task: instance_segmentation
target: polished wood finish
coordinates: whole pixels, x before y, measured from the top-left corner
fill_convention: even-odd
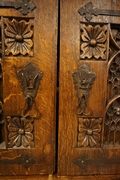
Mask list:
[[[58,7],[57,0],[44,0],[42,1],[34,0],[36,7],[33,11],[24,16],[20,12],[20,11],[13,8],[0,8],[0,15],[2,18],[1,22],[2,36],[2,59],[3,81],[3,100],[4,106],[3,111],[5,122],[4,134],[5,136],[5,143],[10,145],[9,147],[7,144],[7,149],[1,145],[0,154],[0,160],[4,160],[0,164],[0,175],[17,175],[40,174],[52,174],[55,169],[55,111],[56,78],[57,38],[57,9]],[[34,102],[35,106],[39,113],[39,115],[34,119],[34,123],[31,118],[27,120],[20,118],[21,114],[21,110],[25,104],[25,97],[20,83],[17,76],[17,72],[23,68],[28,63],[32,63],[38,70],[42,72],[42,78],[39,85]],[[15,120],[18,124],[23,122],[27,124],[24,130],[19,127],[18,136],[20,137],[25,135],[25,132],[27,135],[27,128],[30,128],[29,133],[33,141],[34,136],[34,145],[32,142],[31,147],[21,141],[18,142],[10,138],[14,130]],[[15,159],[20,157],[26,154],[28,154],[30,158],[34,156],[33,164],[26,169],[23,165],[16,162]],[[17,30],[12,27],[17,26],[19,32],[23,27],[24,36],[18,33],[15,37],[14,34]],[[11,40],[9,40],[13,38],[17,43],[10,47]],[[23,48],[21,44],[26,42]],[[30,161],[26,158],[26,163]],[[10,161],[7,165],[6,160]]]
[[[59,138],[58,173],[60,175],[75,175],[110,174],[117,174],[120,170],[120,146],[115,142],[118,142],[119,136],[114,133],[109,125],[109,131],[103,127],[108,126],[108,120],[112,124],[113,119],[110,121],[106,114],[113,116],[108,111],[108,107],[117,108],[119,103],[119,94],[117,91],[114,95],[118,101],[114,104],[115,99],[112,94],[112,85],[110,86],[108,81],[109,67],[110,62],[114,60],[112,53],[119,53],[119,48],[115,41],[114,34],[115,31],[111,33],[113,25],[116,30],[115,23],[119,26],[120,17],[99,15],[97,16],[92,15],[92,19],[90,22],[86,20],[84,16],[81,16],[78,12],[79,9],[85,6],[88,2],[87,0],[60,0],[61,6],[60,20],[61,24],[60,31],[60,84],[59,93],[60,91],[59,100]],[[120,9],[120,3],[118,0],[114,1],[110,0],[91,0],[94,7],[99,9],[118,10]],[[90,76],[86,74],[90,71],[96,74],[95,80],[90,89]],[[87,72],[85,67],[79,72],[79,76],[75,73],[74,82],[72,77],[77,70],[84,66],[89,67]],[[85,93],[89,90],[90,90],[89,94]],[[105,140],[109,135],[109,139]],[[111,135],[108,133],[112,131]],[[89,14],[89,8],[87,12]],[[76,109],[78,110],[76,114]]]

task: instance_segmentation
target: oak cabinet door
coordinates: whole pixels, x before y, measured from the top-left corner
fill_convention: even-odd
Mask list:
[[[56,69],[57,23],[57,0],[47,0],[37,1],[39,0],[24,1],[2,0],[0,3],[0,90],[0,163],[0,175],[15,175],[50,174],[54,173],[55,163],[55,103]]]
[[[59,121],[59,157],[58,161],[59,163],[58,167],[59,175],[78,175],[101,174],[114,174],[120,172],[120,1],[104,0],[91,0],[91,2],[84,0],[76,0],[72,1],[66,0],[61,0],[61,13],[60,17],[61,21],[60,34],[60,72]]]

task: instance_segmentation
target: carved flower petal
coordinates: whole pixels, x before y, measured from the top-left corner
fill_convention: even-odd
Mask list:
[[[22,139],[21,135],[18,135],[16,139],[15,144],[18,148],[19,147],[21,146],[21,137]]]
[[[15,35],[17,34],[17,29],[15,23],[16,25],[16,20],[15,19],[11,21],[9,21],[8,18],[5,22],[5,23],[7,26],[5,29],[5,33],[7,32],[11,33]],[[9,37],[11,37],[10,35]],[[8,34],[6,34],[6,35],[7,35]]]
[[[25,39],[24,44],[23,42],[20,48],[20,53],[23,55],[29,54],[31,57],[33,55],[33,51],[32,53],[31,48],[33,46],[33,42],[31,40]]]
[[[29,50],[33,45],[33,41],[30,39],[24,39],[24,44]]]
[[[18,131],[18,127],[14,126],[10,124],[9,123],[8,128],[9,132],[17,132]]]
[[[20,145],[21,137],[22,136],[19,135],[15,136],[11,138],[9,144],[8,142],[9,147],[13,147],[15,144],[18,148]]]
[[[81,58],[86,58],[86,57],[90,59],[91,57],[92,59],[93,53],[93,48],[88,45],[88,43],[83,43],[81,46],[81,51],[83,51],[82,55],[81,53]]]
[[[31,38],[33,34],[33,31],[31,30],[27,31],[29,32],[24,32],[23,34],[23,38],[26,39]]]
[[[84,31],[82,35],[81,36],[82,40],[85,42],[89,42],[90,40],[90,38],[87,32],[88,31]]]
[[[95,146],[97,143],[93,137],[91,136],[89,136],[89,143],[91,147]]]
[[[104,43],[106,40],[106,36],[104,32],[102,30],[101,32],[96,38],[97,43]]]
[[[27,55],[25,54],[29,53],[30,50],[28,48],[25,43],[21,43],[23,44],[20,44],[19,48],[20,52],[22,55]]]
[[[31,29],[31,25],[32,24],[28,25],[27,26],[24,30],[22,35],[23,35],[24,38],[31,38],[33,34],[33,31]]]
[[[21,122],[19,118],[15,117],[12,119],[12,120],[16,126],[17,127],[21,127]]]
[[[14,30],[16,33],[17,35],[19,32],[19,21],[18,21],[15,19],[13,19],[11,23],[12,23],[12,28],[13,26]]]
[[[11,54],[15,55],[19,54],[19,47],[17,42],[15,42],[15,41],[10,43],[9,41],[8,44],[6,40],[6,43],[5,43],[7,47],[6,51],[5,49],[5,54],[8,55],[10,54],[8,53],[13,53]]]
[[[93,129],[97,127],[98,125],[98,121],[97,120],[93,118],[93,119],[88,120],[90,121],[90,123],[89,128]]]
[[[99,44],[99,47],[97,44],[96,48],[93,48],[93,54],[96,59],[100,58],[101,56],[104,60],[105,58],[105,54],[104,53],[106,49],[104,45],[103,44]]]
[[[90,120],[86,118],[86,119],[83,120],[84,126],[86,129],[90,128],[91,126],[90,127],[91,121]]]
[[[8,139],[15,138],[19,135],[18,134],[17,131],[13,131],[9,133],[8,138]]]
[[[30,123],[29,123],[25,125],[25,132],[32,132],[33,130],[33,125]]]
[[[84,132],[86,129],[86,124],[85,126],[83,119],[80,123],[79,121],[78,130],[80,132]]]
[[[78,138],[78,145],[79,147],[84,146],[84,147],[88,146],[88,140],[87,136],[83,133],[79,133]]]
[[[82,141],[81,142],[83,141],[85,136],[86,136],[86,133],[79,133],[78,136],[78,141]]]
[[[101,125],[97,124],[97,125],[93,127],[93,131],[96,132],[101,132]]]
[[[29,132],[29,133],[33,131],[33,123],[32,125],[33,119],[32,118],[28,120],[29,119],[24,118],[20,118],[22,119],[20,120],[24,122],[24,126],[25,132]]]
[[[25,137],[27,136],[22,136],[22,145],[25,147],[29,146],[29,142],[27,138]]]
[[[86,131],[86,128],[84,127],[79,126],[79,130],[78,128],[79,132],[81,132],[81,133]]]
[[[28,25],[25,20],[21,20],[19,23],[19,35],[20,33],[23,37],[25,30],[26,32],[26,29]]]
[[[33,139],[33,134],[29,132],[25,132],[25,136],[29,142],[33,140],[34,138]]]
[[[92,136],[94,140],[98,143],[100,140],[100,134],[95,132],[94,131]]]
[[[93,37],[95,40],[103,30],[100,26],[101,25],[95,25],[97,26],[93,27],[93,33],[92,31]]]
[[[20,53],[20,47],[19,43],[15,42],[13,47],[12,47],[10,52],[14,55],[16,55]]]
[[[86,147],[89,145],[88,137],[89,136],[85,135],[83,140],[82,143],[83,146]]]
[[[12,33],[14,32],[7,30],[9,29],[5,29],[5,34],[6,36],[11,38],[15,38],[16,34],[17,33]]]
[[[7,48],[11,48],[14,44],[15,43],[15,39],[9,38],[8,37],[5,41],[5,45],[9,47]]]
[[[93,37],[93,32],[94,34],[93,30],[94,32],[94,27],[90,25],[86,27],[85,28],[85,29],[89,37],[89,39],[92,39]]]

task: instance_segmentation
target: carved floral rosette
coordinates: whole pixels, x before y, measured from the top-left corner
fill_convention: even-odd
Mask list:
[[[4,22],[5,30],[4,28],[5,42],[5,54],[6,56],[11,55],[15,56],[18,55],[27,56],[25,55],[33,56],[33,19],[29,19],[28,21],[24,20],[18,20],[14,18],[15,19],[4,18]]]
[[[93,147],[100,147],[101,139],[102,123],[102,118],[80,118],[82,117],[78,118],[78,132],[77,143],[77,147],[84,147],[84,148],[88,147],[92,148]]]
[[[81,40],[80,49],[80,59],[93,60],[106,60],[107,54],[107,27],[106,25],[90,24],[81,23],[80,26],[80,42]]]
[[[30,117],[12,117],[8,116],[7,119],[7,123],[8,137],[7,135],[8,140],[7,147],[10,148],[28,148],[26,147],[31,148],[29,147],[33,148],[34,146],[34,126],[33,121],[34,123],[34,118]]]

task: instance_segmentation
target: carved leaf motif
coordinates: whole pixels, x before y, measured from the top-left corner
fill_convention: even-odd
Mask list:
[[[34,147],[34,143],[33,130],[33,118],[28,117],[31,119],[29,119],[21,117],[7,117],[8,127],[8,147],[11,148],[15,146],[16,147],[22,147],[20,146],[26,147],[31,146],[29,147]]]
[[[25,56],[26,55],[33,56],[33,39],[32,41],[33,33],[33,20],[29,20],[28,22],[24,20],[19,21],[15,19],[12,20],[12,21],[7,18],[4,18],[4,23],[6,26],[4,33],[5,33],[5,44],[6,48],[5,49],[5,55],[11,55],[9,54],[16,55],[21,55]]]
[[[90,25],[81,24],[81,48],[80,46],[81,53],[80,58],[83,59],[87,58],[89,59],[93,58],[97,59],[102,58],[103,60],[106,59],[106,30],[105,26],[103,27],[102,27],[99,25],[94,26]]]
[[[78,147],[99,147],[100,143],[99,145],[101,138],[101,134],[100,136],[101,128],[102,118],[79,118],[78,131]]]

